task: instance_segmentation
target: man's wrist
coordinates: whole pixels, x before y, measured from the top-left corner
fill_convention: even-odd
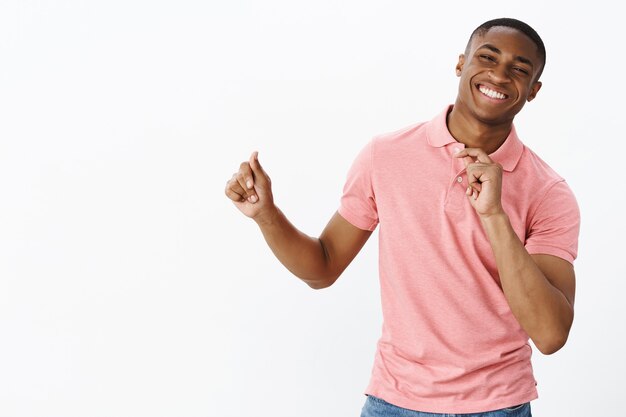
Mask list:
[[[265,227],[270,226],[276,223],[278,219],[279,215],[279,209],[273,205],[257,215],[253,219],[259,227]]]
[[[480,215],[480,219],[485,229],[489,229],[491,228],[504,226],[510,224],[510,220],[508,216],[503,210],[488,214]]]

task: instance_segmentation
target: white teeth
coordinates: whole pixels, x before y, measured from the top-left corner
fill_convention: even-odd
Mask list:
[[[505,99],[506,97],[505,95],[496,91],[490,89],[480,85],[479,89],[482,93],[492,98],[499,99]]]

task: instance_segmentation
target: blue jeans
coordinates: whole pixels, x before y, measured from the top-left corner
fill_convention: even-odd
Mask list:
[[[415,411],[395,406],[379,398],[369,395],[366,400],[361,413],[361,417],[456,417],[454,416],[463,417],[532,417],[530,403],[529,402],[512,407],[487,412],[464,414],[443,414]]]

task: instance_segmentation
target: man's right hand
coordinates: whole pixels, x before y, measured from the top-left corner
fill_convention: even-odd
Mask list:
[[[271,180],[258,161],[258,152],[254,151],[249,160],[240,164],[239,171],[233,174],[232,178],[227,183],[225,189],[225,194],[243,214],[258,222],[270,221],[277,211],[273,201],[273,197],[271,189]]]
[[[242,213],[251,218],[258,224],[270,248],[283,265],[312,288],[319,289],[332,285],[350,263],[373,232],[360,229],[348,222],[336,211],[319,238],[310,237],[297,229],[274,204],[272,195],[270,178],[260,165],[257,152],[253,152],[249,161],[241,163],[240,168],[227,183],[225,192],[228,197]]]

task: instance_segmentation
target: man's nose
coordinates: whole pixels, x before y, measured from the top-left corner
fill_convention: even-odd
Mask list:
[[[493,68],[489,71],[489,75],[493,82],[498,83],[505,83],[509,81],[510,81],[510,79],[507,68],[501,65],[498,66]]]

